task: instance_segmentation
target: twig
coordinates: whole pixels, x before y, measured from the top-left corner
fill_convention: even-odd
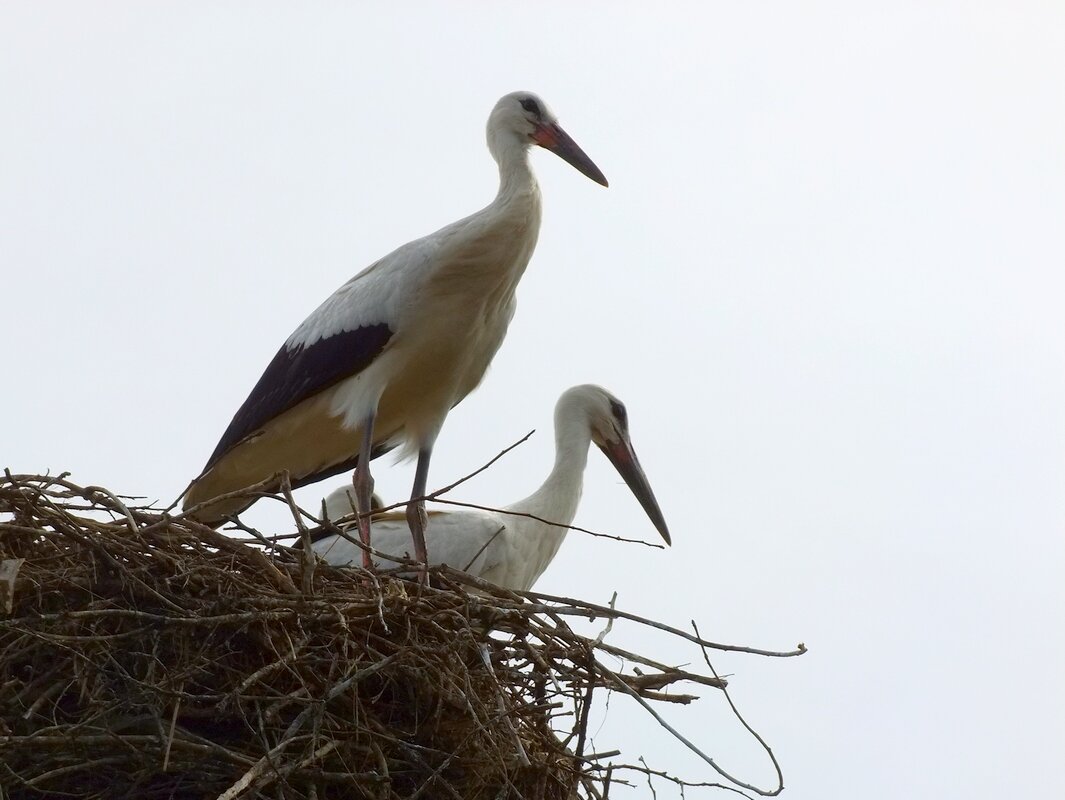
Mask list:
[[[650,542],[597,532],[577,526],[559,523],[532,514],[470,503],[443,499],[430,494],[427,499],[440,503],[460,507],[469,508],[512,516],[532,519],[548,525],[587,534],[596,537],[627,543],[637,544],[656,549],[665,549],[664,545]]]
[[[609,634],[613,627],[613,623],[616,618],[612,613],[608,618],[606,626],[603,629],[598,635],[594,641],[594,645],[598,647],[603,644],[605,637]],[[609,605],[610,611],[614,613],[617,596],[616,590],[612,595]]]
[[[464,572],[468,572],[476,560],[495,539],[506,529],[505,526],[500,526],[482,545],[462,569]]]
[[[578,737],[575,752],[575,759],[580,760],[583,756],[589,717],[595,685],[595,668],[594,647],[588,647],[586,651],[586,661],[585,668],[589,677],[585,691],[577,724]]]
[[[487,462],[477,469],[455,481],[420,498],[413,498],[384,506],[362,514],[346,515],[340,519],[344,520],[367,514],[375,515],[385,513],[405,506],[412,500],[434,501],[444,503],[449,501],[440,500],[439,497],[471,479],[489,468],[505,455],[525,442],[535,433],[535,429],[530,431],[526,435],[498,453]],[[341,520],[334,520],[335,523]]]
[[[162,766],[162,771],[166,772],[169,764],[171,749],[173,742],[177,719],[181,701],[180,693],[183,689],[184,684],[182,683],[177,696],[175,696],[173,709],[164,755]]]
[[[309,530],[303,521],[300,511],[293,498],[288,470],[282,472],[281,483],[281,491],[287,502],[300,535],[302,544],[301,563],[302,568],[301,573],[303,594],[310,596],[314,594],[313,581],[317,557],[311,545],[311,539]]]
[[[606,616],[614,615],[620,618],[646,625],[685,639],[695,644],[717,650],[739,652],[762,656],[783,658],[803,655],[806,651],[805,645],[801,643],[793,651],[773,651],[706,641],[674,627],[632,614],[589,602],[541,593],[515,590],[515,594],[528,598],[566,604],[574,607],[598,612]]]
[[[772,794],[779,793],[783,788],[783,777],[781,768],[771,748],[761,735],[751,727],[740,713],[726,688],[722,688],[725,697],[733,713],[747,731],[753,736],[768,755],[772,763],[777,776],[779,789]],[[715,677],[719,676],[710,661],[705,647],[701,647],[700,651],[707,666]],[[696,636],[701,639],[701,635],[694,619],[690,621]],[[745,786],[744,788],[754,789],[753,787]]]
[[[469,474],[450,484],[427,495],[424,499],[429,500],[437,500],[439,496],[445,494],[483,472],[496,463],[499,459],[525,442],[535,433],[535,429],[532,429],[524,436],[512,444],[501,451],[482,466]]]
[[[87,495],[91,492],[97,492],[104,495],[110,499],[118,510],[122,512],[126,519],[133,535],[137,535],[139,532],[137,524],[131,512],[126,506],[114,493],[102,487],[94,486],[85,486],[86,499],[89,499]]]

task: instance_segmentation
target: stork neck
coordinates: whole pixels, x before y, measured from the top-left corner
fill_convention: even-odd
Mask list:
[[[506,137],[500,136],[492,143],[491,150],[498,163],[500,179],[500,184],[496,202],[506,202],[516,197],[525,196],[538,193],[538,186],[529,161],[529,146],[514,137]]]
[[[583,476],[586,465],[591,438],[586,424],[573,418],[556,420],[556,454],[552,470],[540,488],[524,502],[526,512],[550,521],[566,525],[570,524],[576,515],[583,488]],[[552,526],[549,534],[562,539],[565,535],[566,529]]]
[[[556,413],[556,454],[553,469],[539,489],[529,497],[509,507],[511,511],[531,515],[537,520],[527,520],[514,526],[516,534],[512,540],[512,546],[522,565],[521,588],[529,589],[551,561],[569,532],[567,527],[574,520],[582,492],[584,472],[591,438],[587,423],[570,415]]]

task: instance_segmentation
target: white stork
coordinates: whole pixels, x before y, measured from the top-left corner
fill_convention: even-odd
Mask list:
[[[667,544],[671,542],[669,532],[651,488],[635,454],[629,435],[626,411],[622,403],[603,388],[591,384],[570,388],[561,395],[554,411],[556,454],[553,468],[541,487],[533,494],[496,512],[477,510],[432,511],[427,542],[429,565],[447,564],[506,588],[528,591],[555,556],[575,516],[582,491],[583,475],[591,442],[596,444],[620,473]],[[409,534],[403,514],[388,512],[374,517],[374,548],[381,553],[403,557],[408,553]],[[312,547],[328,563],[339,566],[355,563],[365,551],[343,536],[333,535],[317,540]],[[341,486],[324,500],[325,514],[333,521],[351,516],[354,509],[350,490]],[[374,558],[379,569],[399,566],[394,560]]]
[[[535,248],[541,217],[540,193],[527,156],[532,144],[551,150],[594,181],[607,186],[604,175],[562,128],[542,100],[530,92],[516,92],[499,99],[487,123],[488,148],[499,166],[500,184],[496,197],[487,207],[426,237],[405,244],[355,276],[322,303],[284,343],[234,417],[205,466],[184,497],[184,510],[213,526],[248,507],[254,499],[215,498],[267,480],[286,470],[294,488],[355,468],[354,489],[359,508],[368,509],[373,486],[369,460],[402,444],[401,457],[419,456],[408,517],[416,559],[426,560],[424,534],[427,523],[423,499],[433,444],[450,409],[478,385],[504,337],[515,308],[515,289]],[[369,544],[369,517],[360,520],[360,537]]]

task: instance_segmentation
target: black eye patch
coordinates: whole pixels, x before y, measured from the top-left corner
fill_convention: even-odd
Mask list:
[[[531,98],[527,98],[520,101],[520,104],[524,110],[537,116],[540,117],[542,113],[537,101]]]
[[[623,430],[627,428],[627,413],[625,407],[619,402],[611,399],[610,403],[611,407],[611,411]]]

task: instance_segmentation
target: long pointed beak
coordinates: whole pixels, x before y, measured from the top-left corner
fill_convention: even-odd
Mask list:
[[[532,135],[533,140],[539,145],[554,153],[592,180],[604,186],[608,186],[608,181],[600,170],[569,135],[557,123],[547,123],[538,126]]]
[[[666,523],[650,485],[627,436],[623,436],[619,441],[608,445],[598,445],[627,484],[666,543],[671,545],[671,538]]]

